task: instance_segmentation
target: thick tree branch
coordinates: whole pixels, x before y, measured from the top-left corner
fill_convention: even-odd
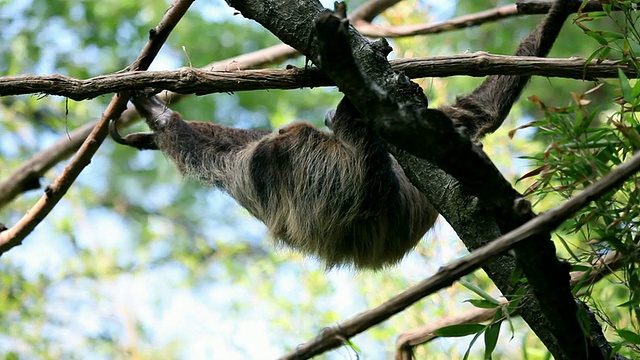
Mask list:
[[[164,89],[181,94],[194,94],[198,95],[250,90],[295,89],[310,87],[335,86],[334,82],[316,68],[304,69],[295,68],[279,69],[244,70],[236,71],[232,69],[212,71],[194,68],[183,68],[169,71],[148,71],[132,72],[103,75],[83,80],[61,75],[20,75],[0,77],[0,96],[28,94],[43,94],[64,96],[78,101],[94,98],[104,94],[147,87]],[[600,78],[617,78],[619,69],[629,76],[637,76],[637,71],[630,65],[620,64],[615,61],[607,61],[585,65],[585,59],[580,58],[562,59],[496,55],[479,52],[479,53],[432,57],[398,59],[390,61],[393,71],[403,71],[409,78],[442,77],[463,75],[467,76],[482,77],[489,75],[509,75],[538,76],[593,80]],[[229,67],[234,67],[232,62]]]
[[[466,139],[458,135],[449,118],[438,110],[427,109],[426,102],[404,76],[392,73],[380,53],[386,56],[384,44],[370,44],[363,40],[342,18],[341,13],[324,13],[317,15],[316,25],[322,69],[331,77],[350,100],[378,130],[384,139],[416,156],[426,159],[455,177],[467,191],[477,196],[485,208],[494,217],[502,232],[510,231],[533,216],[520,197],[483,153]],[[542,339],[557,358],[580,359],[601,359],[608,355],[610,348],[600,349],[590,340],[592,336],[599,337],[599,329],[593,328],[594,334],[584,335],[577,316],[578,310],[568,284],[568,268],[557,260],[554,246],[547,234],[535,234],[526,242],[516,248],[517,259],[546,318],[552,321],[548,330],[555,339]],[[530,325],[534,325],[531,319],[524,318]]]
[[[254,19],[283,40],[307,55],[332,78],[349,99],[376,128],[385,140],[433,163],[454,176],[467,192],[478,196],[485,210],[491,214],[503,233],[520,225],[534,215],[518,200],[520,196],[500,174],[482,152],[457,133],[450,120],[440,111],[427,108],[427,101],[419,87],[403,75],[394,72],[386,60],[389,48],[385,41],[371,43],[349,26],[340,8],[336,13],[319,12],[319,4],[311,1],[299,2],[282,0],[262,1],[257,5],[254,0],[227,0],[230,4],[241,11],[244,16]],[[568,285],[568,268],[559,263],[555,255],[555,248],[548,235],[534,237],[517,248],[518,260],[547,319],[553,319],[553,324],[541,320],[540,316],[523,312],[523,317],[539,336],[557,359],[600,359],[610,352],[609,348],[600,349],[585,339],[577,318],[577,307]],[[507,295],[512,285],[500,275],[487,270],[497,284]],[[305,21],[315,13],[317,41],[313,41],[308,26],[295,20]],[[437,209],[449,220],[439,199],[432,199]],[[274,17],[274,13],[296,13],[295,17],[282,18]],[[267,7],[275,12],[267,14],[260,12]]]
[[[45,191],[45,193],[32,208],[12,227],[0,233],[0,255],[21,244],[23,239],[40,223],[55,206],[68,190],[83,169],[90,163],[91,159],[108,133],[108,125],[110,120],[119,116],[124,110],[129,99],[129,93],[119,94],[114,95],[109,105],[96,125],[76,155],[69,163],[62,172]],[[175,0],[163,17],[159,25],[150,31],[149,39],[142,50],[138,58],[128,68],[132,71],[144,70],[148,68],[173,29],[186,12],[193,0]]]
[[[627,161],[561,205],[542,214],[516,229],[465,256],[442,267],[432,276],[411,287],[379,306],[362,313],[336,326],[324,329],[317,338],[300,346],[294,351],[286,355],[281,359],[303,359],[312,357],[326,351],[343,345],[345,341],[356,335],[402,311],[414,303],[433,293],[452,284],[458,279],[474,271],[498,255],[515,247],[518,243],[526,241],[536,234],[544,234],[556,228],[575,213],[590,202],[619,186],[627,179],[640,170],[640,151]]]

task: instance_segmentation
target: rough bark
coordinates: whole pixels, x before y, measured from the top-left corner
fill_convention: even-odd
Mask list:
[[[397,151],[398,159],[418,186],[429,196],[436,207],[447,219],[470,249],[486,243],[528,221],[534,214],[515,206],[519,197],[484,154],[468,140],[458,135],[449,119],[440,112],[427,108],[427,100],[421,90],[405,76],[394,72],[387,61],[388,45],[385,41],[369,42],[347,24],[341,7],[334,13],[323,12],[316,1],[258,0],[226,0],[246,17],[254,19],[281,39],[304,54],[332,78],[349,99],[378,130],[384,139],[412,155]],[[530,238],[516,250],[518,263],[523,269],[535,298],[531,297],[522,316],[557,359],[602,359],[609,354],[610,348],[607,344],[599,348],[584,336],[577,318],[578,307],[569,289],[568,267],[556,260],[554,245],[547,234]],[[509,276],[517,267],[514,261],[504,257],[484,268],[505,295],[513,291]],[[412,156],[424,158],[454,176],[456,180],[422,160],[417,159]],[[313,34],[308,19],[315,19],[317,39]],[[601,329],[594,327],[589,335],[601,338]],[[279,18],[280,14],[295,14]]]

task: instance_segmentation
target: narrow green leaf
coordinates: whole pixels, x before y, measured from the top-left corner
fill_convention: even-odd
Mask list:
[[[353,341],[349,340],[345,343],[350,347],[357,353],[358,353],[362,352],[361,348],[356,345]]]
[[[468,360],[470,353],[471,348],[482,333],[483,332],[478,332],[473,338],[470,343],[467,349],[463,358],[463,360]]]
[[[466,324],[457,324],[443,327],[434,331],[435,335],[443,337],[460,337],[467,336],[472,334],[476,334],[483,331],[486,327],[485,325],[474,323],[470,323]]]
[[[517,309],[520,303],[524,297],[527,291],[526,287],[524,286],[519,286],[514,295],[511,297],[512,299],[507,305],[505,313],[508,314],[513,314]]]
[[[485,349],[484,360],[490,360],[492,354],[496,347],[502,321],[489,325],[484,333],[485,341]]]
[[[640,95],[640,81],[637,81],[634,85],[633,87],[632,96],[634,99],[639,97]]]
[[[604,47],[598,57],[598,63],[600,63],[607,59],[611,51],[611,47]]]
[[[616,306],[621,307],[631,307],[640,305],[640,299],[631,299],[631,300],[624,302]]]
[[[618,73],[622,95],[625,101],[629,103],[633,103],[633,92],[630,85],[629,80],[622,70],[622,69],[618,68]]]
[[[510,280],[512,284],[515,284],[519,282],[522,278],[522,268],[516,265],[516,267],[512,273],[510,277]]]
[[[494,305],[499,306],[502,304],[496,299],[479,287],[465,280],[459,280],[460,284],[472,291],[486,300],[493,303]]]
[[[616,331],[619,336],[626,341],[633,344],[640,345],[640,335],[632,331],[623,329],[617,329]]]
[[[587,31],[586,34],[587,35],[591,37],[597,41],[602,45],[606,46],[610,44],[609,43],[606,38],[605,38],[597,32],[593,31]]]
[[[585,270],[585,273],[577,283],[572,290],[573,295],[576,295],[578,292],[582,287],[585,280],[588,279],[590,274],[592,270],[592,268],[587,268],[589,269]]]
[[[491,309],[498,307],[499,306],[490,301],[479,299],[469,299],[465,301],[470,303],[474,306],[478,308],[482,308]]]
[[[603,37],[613,39],[624,39],[625,37],[625,35],[617,32],[609,31],[600,31],[600,33]]]

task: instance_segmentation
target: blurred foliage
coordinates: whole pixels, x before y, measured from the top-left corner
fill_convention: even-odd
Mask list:
[[[273,358],[315,336],[322,329],[379,304],[466,252],[444,221],[397,267],[374,273],[338,269],[327,273],[318,262],[270,245],[263,226],[226,195],[181,177],[160,153],[134,151],[107,141],[56,209],[23,243],[0,259],[0,351],[4,358]],[[0,0],[0,74],[57,73],[82,78],[119,71],[132,62],[171,1],[125,1]],[[0,97],[0,178],[6,178],[27,159],[84,123],[98,119],[110,97],[106,96],[79,103],[55,96]],[[276,38],[253,22],[243,19],[219,1],[195,2],[153,64],[154,70],[202,65],[276,44]],[[186,98],[175,106],[186,118],[211,121],[238,127],[276,127],[299,118],[321,126],[325,112],[336,104],[340,96],[335,89],[310,89],[291,91],[257,91]],[[483,272],[466,277],[468,283],[485,292],[480,301],[468,302],[469,287],[454,286],[423,300],[387,322],[351,340],[353,345],[328,354],[325,358],[360,356],[370,359],[390,358],[398,333],[432,322],[433,318],[461,312],[500,296]],[[538,94],[538,103],[521,101],[514,109],[504,128],[488,138],[484,148],[509,179],[517,179],[533,165],[516,158],[525,154],[537,162],[550,141],[546,130],[522,132],[510,140],[507,131],[541,116],[538,104],[552,104],[571,92],[582,93],[593,84],[567,80],[538,78],[534,80],[524,95]],[[393,40],[394,57],[435,55],[477,51],[509,54],[542,17],[534,16],[515,18],[455,32]],[[484,356],[484,345],[498,342],[491,358],[543,358],[546,352],[519,319],[509,319],[509,326],[481,325],[488,335],[471,348],[468,340],[441,338],[415,350],[419,357],[433,359],[461,359],[469,347],[471,356]],[[635,269],[628,268],[621,276],[589,288],[591,299],[608,299],[608,303],[595,303],[626,345],[633,342],[638,331],[629,324],[637,307],[636,294],[629,291]],[[379,25],[433,22],[502,5],[507,1],[464,1],[446,11],[438,1],[404,1],[375,20]],[[635,220],[625,216],[623,203],[627,198],[617,195],[590,209],[595,213],[567,242],[581,264],[589,260],[589,249],[574,237],[620,219],[614,230],[621,231]],[[616,29],[601,17],[588,38],[577,26],[566,26],[551,56],[589,56],[604,45],[593,34]],[[577,140],[583,141],[594,125],[603,125],[600,139],[609,142],[607,150],[584,149],[598,163],[589,181],[596,179],[613,164],[612,156],[623,159],[622,148],[630,144],[612,121],[596,118]],[[435,107],[478,85],[481,78],[418,79]],[[13,225],[42,192],[34,189],[0,210],[0,222]],[[616,112],[611,100],[617,86],[607,86],[590,95],[593,108],[604,114]],[[583,105],[573,105],[574,113],[546,111],[558,118],[554,129],[572,126],[563,123],[587,116]],[[621,110],[613,119],[626,127],[633,127],[634,112]],[[58,164],[42,179],[45,187],[60,171],[64,164]],[[541,208],[557,203],[559,196],[544,199],[541,192],[538,201]],[[559,155],[554,160],[560,170],[573,169]],[[604,55],[625,54],[623,46]],[[630,245],[629,238],[618,238],[622,244]],[[349,1],[351,9],[364,1]],[[532,184],[523,181],[518,184],[522,189]],[[304,59],[291,60],[300,66]],[[624,108],[636,106],[630,100]],[[628,82],[633,94],[634,80]]]

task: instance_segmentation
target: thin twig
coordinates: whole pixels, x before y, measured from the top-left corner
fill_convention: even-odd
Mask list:
[[[363,35],[371,37],[387,37],[391,38],[433,34],[456,30],[471,27],[520,15],[515,4],[511,4],[492,9],[482,11],[477,13],[465,15],[450,19],[440,22],[428,24],[416,24],[393,26],[383,26],[377,25],[364,21],[360,21],[353,23],[356,27]]]
[[[517,3],[503,6],[453,18],[441,22],[426,24],[417,24],[393,26],[383,26],[372,24],[365,19],[358,21],[352,21],[360,33],[366,36],[373,37],[383,37],[394,38],[434,34],[462,29],[476,26],[517,16],[547,13],[552,3],[551,1],[521,1]],[[601,11],[602,7],[600,3],[596,1],[590,1],[583,11]]]

